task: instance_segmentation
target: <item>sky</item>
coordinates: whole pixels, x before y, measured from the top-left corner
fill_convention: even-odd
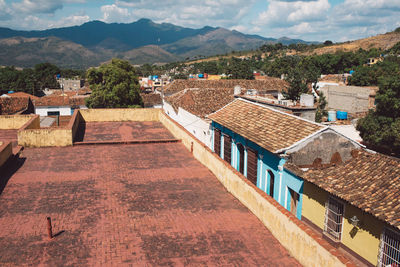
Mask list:
[[[38,30],[79,25],[92,20],[99,20],[109,23],[128,23],[136,21],[141,18],[148,18],[158,23],[166,22],[185,27],[196,28],[201,28],[205,26],[222,27],[250,34],[256,34],[266,37],[278,38],[283,36],[311,41],[321,41],[330,40],[337,42],[359,39],[390,31],[400,26],[400,0],[306,0],[300,1],[288,0],[150,0],[51,0],[0,0],[0,26],[20,30]]]

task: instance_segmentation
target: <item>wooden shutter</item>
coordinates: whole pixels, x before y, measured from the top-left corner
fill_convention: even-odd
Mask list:
[[[299,199],[299,194],[293,190],[291,189],[289,189],[291,199],[290,204],[290,210],[292,214],[296,216],[297,214],[297,207]]]
[[[227,135],[224,135],[224,160],[230,164],[231,164],[231,137]]]
[[[214,129],[214,152],[219,156],[220,156],[221,148],[221,131],[219,129],[215,128]]]
[[[253,184],[257,185],[257,153],[255,150],[249,149],[248,148],[247,159],[247,177]]]

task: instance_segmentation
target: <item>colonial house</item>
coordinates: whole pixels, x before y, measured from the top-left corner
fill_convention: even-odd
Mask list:
[[[313,229],[318,234],[351,258],[360,266],[400,266],[400,203],[398,199],[400,195],[400,160],[367,150],[360,144],[329,127],[319,124],[242,99],[237,99],[225,107],[207,117],[212,120],[213,140],[213,151],[230,164],[259,188]]]
[[[329,127],[309,121],[293,115],[243,99],[239,98],[207,117],[212,120],[213,139],[212,143],[213,151],[234,167],[258,187],[272,197],[301,220],[302,214],[304,180],[283,166],[288,162],[300,166],[311,166],[317,164],[331,164],[350,159],[352,151],[361,147],[359,143],[344,136]]]
[[[366,266],[400,266],[400,159],[394,158],[367,150],[353,151],[353,156],[350,160],[339,165],[323,166],[308,168],[301,168],[289,163],[283,167],[304,180],[302,220],[310,226],[324,238],[337,247],[353,256],[356,262]]]

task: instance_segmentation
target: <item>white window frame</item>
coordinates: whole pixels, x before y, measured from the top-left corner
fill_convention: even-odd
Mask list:
[[[378,267],[395,266],[399,266],[400,264],[400,234],[398,231],[387,228],[384,228],[384,229],[381,235],[380,245],[379,248]],[[389,243],[388,243],[388,234],[395,236],[396,241]],[[385,246],[392,248],[392,252],[391,250],[389,254],[385,251]]]
[[[325,210],[324,229],[324,233],[334,240],[338,242],[340,242],[342,238],[343,234],[343,226],[345,210],[345,203],[334,197],[330,196],[329,195],[328,199],[325,204]],[[337,216],[341,216],[341,220],[340,223],[333,222],[336,226],[339,225],[340,229],[339,233],[334,229],[330,229],[330,227],[328,227],[328,221],[329,219],[328,212],[332,212],[333,214]],[[339,214],[329,209],[329,205],[330,201],[334,201],[342,205],[343,209],[342,214]]]

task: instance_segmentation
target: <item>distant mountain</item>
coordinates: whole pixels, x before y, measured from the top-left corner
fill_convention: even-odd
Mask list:
[[[294,40],[287,38],[278,39],[268,38],[256,35],[247,35],[234,30],[232,31],[222,28],[216,28],[207,26],[200,29],[186,28],[167,23],[157,24],[148,19],[141,19],[135,22],[127,24],[119,23],[108,24],[100,21],[93,21],[77,26],[51,29],[40,31],[18,31],[7,28],[0,28],[0,49],[5,49],[0,52],[0,65],[12,65],[24,67],[28,67],[40,62],[47,61],[63,67],[80,67],[96,65],[113,57],[119,57],[124,58],[135,64],[162,62],[169,62],[199,55],[208,56],[230,52],[234,50],[246,50],[256,48],[266,43],[279,41],[284,44],[297,43],[307,43],[301,40]]]

